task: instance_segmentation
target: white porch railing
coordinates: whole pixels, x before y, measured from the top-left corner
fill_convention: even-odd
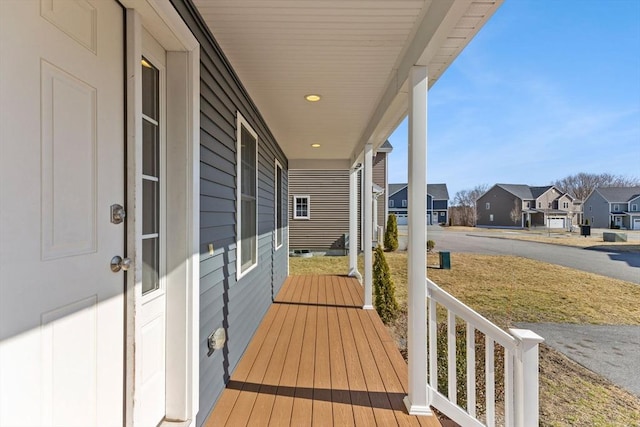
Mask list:
[[[429,369],[429,390],[432,396],[431,402],[434,407],[462,426],[485,426],[492,427],[496,425],[523,427],[538,426],[539,413],[538,398],[538,344],[544,340],[529,330],[510,329],[507,333],[427,279],[427,298],[429,306],[428,323]],[[439,391],[438,372],[438,307],[446,309],[446,346],[442,341],[440,352],[446,362],[446,392]],[[476,390],[476,347],[484,341],[484,364],[478,369],[484,369],[484,389]],[[457,355],[464,351],[466,366],[463,373],[458,371]],[[502,380],[504,393],[496,394],[496,379]],[[458,348],[457,333],[466,335],[462,348]],[[458,374],[466,377],[466,384],[458,384]],[[503,359],[504,369],[496,375],[496,368]],[[466,397],[457,395],[460,386]],[[478,402],[477,395],[483,398]],[[458,329],[456,325],[465,326]]]

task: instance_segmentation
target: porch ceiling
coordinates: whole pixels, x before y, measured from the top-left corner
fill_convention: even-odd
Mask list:
[[[193,0],[199,11],[290,161],[290,167],[316,159],[355,161],[368,141],[376,147],[383,143],[407,113],[406,79],[411,65],[428,65],[431,86],[501,4],[501,0]],[[312,104],[304,99],[306,94],[319,94],[323,99]],[[322,145],[316,149],[311,147],[315,142]]]

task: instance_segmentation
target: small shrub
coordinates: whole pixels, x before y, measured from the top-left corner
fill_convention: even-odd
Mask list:
[[[396,319],[398,311],[398,304],[395,295],[395,287],[391,277],[388,265],[381,246],[378,246],[374,252],[373,275],[373,281],[375,297],[375,308],[382,321],[386,324],[390,324]]]
[[[427,243],[427,251],[430,252],[435,248],[435,242],[432,240],[428,240]]]
[[[398,239],[397,220],[395,214],[389,214],[384,238],[384,244],[385,248],[389,251],[394,251],[398,249]]]

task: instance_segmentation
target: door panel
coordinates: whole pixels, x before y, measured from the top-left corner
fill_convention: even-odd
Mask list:
[[[110,223],[110,204],[124,204],[124,135],[123,8],[115,1],[72,1],[58,0],[24,1],[2,0],[0,4],[0,128],[0,425],[62,425],[66,426],[121,425],[123,418],[123,298],[124,274],[110,272],[109,261],[115,255],[124,255],[124,225]]]

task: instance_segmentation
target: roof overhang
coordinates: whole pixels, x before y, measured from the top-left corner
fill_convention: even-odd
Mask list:
[[[433,85],[501,4],[501,0],[192,0],[287,157],[293,164],[304,165],[309,160],[321,160],[328,164],[337,160],[351,165],[360,160],[365,144],[370,143],[375,151],[387,139],[407,113],[407,80],[410,68],[415,65],[428,66],[429,87]],[[319,102],[307,102],[306,94],[320,94]],[[320,144],[320,148],[313,148],[311,144]]]

